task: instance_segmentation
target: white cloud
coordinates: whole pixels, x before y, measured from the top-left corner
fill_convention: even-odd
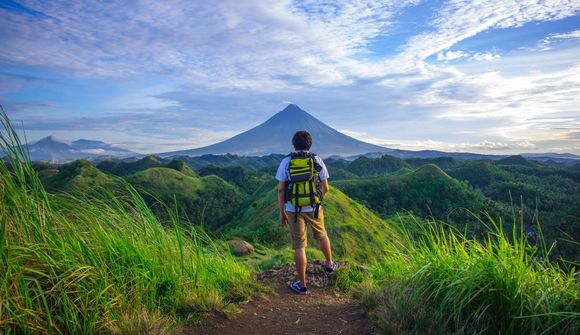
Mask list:
[[[569,137],[576,131],[561,125],[577,123],[580,102],[578,48],[522,56],[505,52],[457,50],[457,43],[488,30],[518,27],[530,22],[556,20],[579,13],[580,1],[536,1],[530,0],[466,1],[453,0],[446,2],[431,15],[430,28],[415,34],[394,55],[370,57],[368,48],[396,29],[397,14],[405,8],[417,4],[419,0],[351,1],[322,2],[309,0],[268,2],[259,0],[239,1],[139,0],[131,3],[70,1],[29,1],[23,3],[43,16],[0,10],[0,63],[45,68],[84,79],[106,78],[120,85],[145,75],[167,79],[172,85],[153,84],[149,87],[135,87],[106,99],[107,114],[87,119],[68,117],[50,119],[27,112],[36,121],[35,129],[78,127],[82,130],[113,128],[140,139],[156,141],[155,148],[173,145],[177,149],[199,146],[220,140],[262,120],[263,114],[274,112],[280,101],[286,99],[302,105],[306,101],[331,111],[328,115],[338,118],[355,110],[358,116],[340,125],[340,129],[366,122],[369,128],[376,127],[372,137],[397,138],[405,132],[426,140],[401,142],[411,147],[426,145],[454,150],[511,150],[533,142],[538,150],[545,147],[540,142]],[[550,43],[578,38],[578,30],[549,36]],[[412,121],[421,123],[421,131],[399,126],[390,133],[382,130],[393,124],[406,124]],[[245,112],[252,108],[264,111],[243,117],[227,118],[224,113]],[[15,91],[14,85],[0,85],[0,92]],[[441,140],[448,133],[465,137],[446,141]],[[454,129],[450,123],[460,123],[466,128]],[[427,59],[435,55],[439,63],[431,64]],[[348,133],[358,137],[362,127]],[[139,151],[157,150],[142,146]],[[184,139],[177,143],[171,136]],[[229,103],[214,103],[219,99]]]
[[[558,33],[550,34],[539,42],[534,48],[530,48],[531,51],[544,51],[551,50],[552,46],[555,42],[565,40],[563,41],[569,40],[573,40],[580,39],[580,29],[564,33]]]
[[[529,141],[507,142],[484,140],[480,142],[460,142],[456,143],[452,142],[440,141],[428,139],[429,140],[393,140],[389,141],[379,140],[370,140],[369,142],[379,145],[392,148],[416,150],[437,150],[451,152],[502,152],[506,151],[515,152],[521,152],[525,150],[530,150],[536,148],[535,144]]]
[[[550,37],[552,39],[579,39],[580,37],[580,28],[579,30],[575,30],[570,32],[565,33],[551,34]]]
[[[5,62],[34,66],[46,66],[66,70],[80,76],[130,77],[145,73],[160,73],[182,78],[184,82],[200,84],[211,87],[228,87],[263,90],[273,90],[292,87],[290,77],[297,82],[315,85],[338,85],[352,83],[351,76],[372,76],[376,74],[374,65],[357,61],[355,55],[364,51],[366,45],[389,27],[393,14],[405,7],[415,4],[418,0],[396,1],[339,1],[331,4],[306,1],[280,1],[276,2],[227,0],[215,2],[194,2],[187,0],[155,1],[139,0],[129,6],[120,2],[91,2],[25,1],[26,6],[44,15],[36,16],[21,13],[5,12],[0,18],[0,30],[4,31],[0,59]]]
[[[463,51],[460,50],[456,51],[449,50],[447,51],[438,53],[437,56],[437,60],[442,61],[449,61],[453,60],[467,57],[467,53]]]
[[[476,53],[472,54],[469,58],[469,60],[474,61],[492,61],[501,58],[500,54],[489,52],[485,52],[481,53]]]
[[[86,149],[84,150],[80,150],[81,153],[91,154],[98,155],[103,155],[109,153],[106,150],[102,149]]]
[[[461,41],[492,28],[503,28],[518,27],[532,21],[555,21],[576,14],[580,12],[580,2],[573,0],[555,0],[546,2],[534,0],[500,0],[496,1],[480,0],[451,0],[441,9],[433,22],[434,31],[412,37],[400,57],[404,61],[422,60],[449,48]]]
[[[448,50],[437,53],[437,60],[440,61],[447,62],[460,59],[465,59],[469,61],[478,61],[476,62],[485,61],[490,61],[498,59],[502,57],[499,54],[491,52],[471,52],[459,50],[455,51],[451,50]]]

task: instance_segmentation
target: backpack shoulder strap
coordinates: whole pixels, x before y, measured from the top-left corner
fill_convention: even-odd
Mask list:
[[[313,160],[314,166],[316,171],[318,172],[322,171],[322,167],[318,162],[316,159],[318,156],[317,154],[308,152],[310,158],[311,157]]]

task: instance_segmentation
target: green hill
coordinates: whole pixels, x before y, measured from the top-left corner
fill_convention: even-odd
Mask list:
[[[580,231],[577,227],[580,221],[580,175],[568,169],[548,166],[530,162],[524,164],[518,156],[506,157],[508,164],[495,164],[490,161],[476,161],[466,162],[448,171],[451,176],[467,181],[482,192],[488,198],[514,208],[521,216],[530,230],[539,221],[542,226],[542,233],[548,243],[558,242],[552,253],[554,257],[563,256],[569,259],[578,260],[580,255],[578,245],[570,242],[570,240],[580,240]],[[511,214],[503,217],[511,218]]]
[[[204,176],[215,175],[237,186],[243,192],[247,194],[253,194],[270,176],[255,171],[241,166],[221,166],[210,164],[198,170],[200,176]]]
[[[340,180],[357,178],[358,176],[351,172],[344,169],[333,169],[329,168],[332,180]]]
[[[157,167],[163,167],[170,168],[192,177],[196,177],[197,173],[185,162],[183,160],[175,159],[168,161],[152,155],[150,155],[138,160],[116,160],[112,159],[103,161],[97,164],[97,168],[108,173],[120,176],[124,176]]]
[[[524,158],[523,156],[519,155],[514,155],[499,160],[495,163],[498,165],[515,165],[532,166],[537,165],[532,162]]]
[[[413,158],[405,159],[405,162],[409,164],[413,168],[417,168],[427,164],[435,164],[440,168],[444,170],[456,166],[460,162],[453,158],[447,157],[438,157],[436,158]]]
[[[472,188],[468,183],[459,181],[451,177],[434,164],[428,164],[412,172],[403,170],[400,174],[363,179],[337,181],[333,184],[342,190],[349,196],[383,216],[389,216],[402,211],[410,211],[422,217],[428,217],[432,216],[437,219],[448,220],[459,223],[474,222],[474,217],[465,211],[456,209],[465,208],[476,213],[482,211],[489,211],[495,214],[499,209],[498,205],[485,197],[482,193]]]
[[[232,185],[217,176],[209,176],[198,178],[192,177],[172,169],[161,167],[149,169],[127,176],[126,180],[136,188],[159,216],[167,213],[160,205],[156,198],[173,208],[174,201],[178,206],[180,215],[187,218],[192,222],[205,225],[214,228],[227,221],[233,208],[243,200],[243,195]]]
[[[334,253],[339,257],[350,257],[362,260],[372,259],[381,254],[384,243],[393,237],[390,225],[378,217],[369,210],[346,195],[338,189],[332,187],[324,201],[324,212],[326,228],[332,243]],[[290,245],[289,231],[280,224],[278,215],[277,192],[274,181],[265,185],[258,191],[254,201],[250,202],[245,211],[221,230],[226,236],[242,238],[253,243],[258,243],[276,248]],[[317,242],[309,235],[309,246],[317,248]]]
[[[104,173],[98,169],[89,162],[85,160],[79,160],[72,163],[62,166],[57,173],[44,179],[43,182],[47,190],[54,192],[60,191],[69,193],[82,194],[94,196],[100,196],[108,191],[119,191],[123,189],[121,183],[113,177]]]
[[[160,167],[166,165],[159,158],[152,155],[150,155],[136,161],[126,161],[106,160],[98,164],[97,167],[101,170],[108,173],[116,175],[122,176],[134,173],[155,167]]]
[[[175,158],[185,161],[189,166],[196,170],[208,165],[227,166],[240,166],[254,170],[259,170],[279,165],[280,160],[286,155],[278,154],[272,154],[264,156],[240,156],[232,154],[216,155],[207,154],[209,155],[205,155],[192,157],[193,156],[176,156]]]
[[[399,158],[387,155],[385,155],[379,158],[369,158],[365,156],[360,156],[346,167],[346,170],[354,174],[362,177],[375,176],[396,172],[402,168],[411,166]]]
[[[171,161],[165,165],[165,167],[178,171],[188,176],[195,177],[197,177],[197,173],[191,169],[189,165],[187,165],[184,161],[180,160],[173,160]]]

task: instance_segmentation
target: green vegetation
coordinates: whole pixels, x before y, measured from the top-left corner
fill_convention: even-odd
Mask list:
[[[101,162],[96,166],[103,171],[115,175],[122,176],[142,171],[149,168],[160,167],[167,165],[161,161],[160,158],[151,155],[135,161],[126,161],[106,160]]]
[[[528,161],[520,156],[514,156],[495,162],[483,160],[466,162],[448,171],[450,175],[460,180],[465,180],[478,189],[488,198],[511,207],[521,215],[525,226],[533,231],[535,222],[539,220],[542,224],[544,236],[549,244],[556,243],[553,255],[555,257],[561,256],[567,259],[579,261],[580,253],[578,245],[570,242],[580,240],[580,174],[571,169],[550,166]]]
[[[279,224],[276,197],[276,181],[270,176],[282,155],[260,157],[212,156],[170,161],[151,157],[131,162],[107,161],[95,166],[83,160],[62,166],[30,164],[4,114],[2,118],[1,149],[8,151],[8,162],[0,162],[0,334],[137,333],[166,333],[181,323],[199,321],[204,311],[231,311],[234,303],[248,298],[254,289],[251,269],[261,270],[293,261],[288,232]],[[352,291],[364,306],[369,309],[380,329],[389,334],[575,334],[580,332],[580,288],[574,261],[578,254],[578,235],[580,165],[566,167],[530,162],[518,156],[498,161],[483,160],[461,162],[450,159],[401,160],[386,156],[378,159],[326,160],[333,176],[337,170],[346,180],[336,181],[324,202],[326,225],[337,258],[362,265],[339,269],[336,284],[343,291]],[[249,257],[234,258],[227,240],[243,239],[253,243],[256,251]],[[568,262],[551,262],[550,252],[566,250]],[[309,259],[322,257],[310,235]],[[566,238],[568,249],[548,244]],[[509,224],[494,218],[514,218]],[[538,238],[526,236],[530,230],[538,234]],[[221,241],[212,240],[208,235],[223,237]],[[422,218],[435,217],[448,224]]]
[[[113,175],[124,176],[146,170],[151,168],[162,167],[173,169],[189,176],[195,177],[196,173],[182,160],[175,160],[167,161],[155,156],[150,155],[135,161],[131,160],[127,161],[107,160],[102,161],[96,166],[102,171]]]
[[[167,333],[177,324],[191,316],[195,319],[207,310],[230,310],[233,303],[247,298],[251,292],[251,274],[248,269],[210,241],[202,231],[195,229],[183,231],[176,215],[171,215],[173,228],[165,229],[134,190],[128,186],[129,198],[114,197],[111,193],[107,201],[82,197],[48,194],[28,161],[15,133],[9,124],[5,114],[0,120],[4,129],[0,137],[2,148],[7,148],[10,168],[0,160],[0,307],[0,334],[67,334],[116,333],[133,334],[139,332]]]
[[[198,170],[200,176],[215,175],[235,185],[243,192],[249,195],[253,194],[264,182],[271,178],[271,176],[266,174],[261,174],[247,168],[240,166],[219,166],[211,164]]]
[[[389,225],[366,208],[350,198],[336,188],[332,188],[324,200],[323,213],[328,234],[333,242],[333,251],[338,257],[355,259],[361,261],[370,260],[383,253],[381,249],[384,242],[393,239],[392,230]],[[229,224],[225,225],[220,231],[228,238],[242,238],[254,243],[262,244],[272,248],[279,248],[290,244],[288,230],[280,224],[278,215],[276,182],[272,181],[264,186],[258,191],[254,201],[247,205],[247,209]],[[311,246],[317,247],[317,242],[310,235],[308,241]]]
[[[139,191],[147,203],[158,213],[165,213],[164,204],[176,204],[180,216],[188,218],[190,222],[196,222],[214,228],[227,222],[232,214],[231,209],[240,203],[244,198],[238,189],[217,176],[212,175],[199,178],[191,177],[172,169],[159,167],[147,169],[126,177],[127,181]]]
[[[566,271],[546,260],[538,261],[538,250],[530,246],[523,232],[523,223],[513,225],[512,236],[506,236],[500,222],[498,226],[490,217],[488,222],[491,227],[486,238],[480,241],[470,239],[452,230],[444,229],[439,223],[415,221],[416,226],[422,227],[422,233],[416,237],[403,228],[411,223],[407,219],[399,224],[403,243],[397,245],[385,244],[384,248],[390,251],[372,267],[372,278],[361,279],[357,294],[362,303],[371,311],[379,326],[388,334],[566,334],[577,334],[580,328],[580,287],[575,276],[575,267]]]
[[[404,168],[410,167],[410,165],[401,159],[389,155],[385,155],[379,158],[368,158],[364,156],[361,156],[349,164],[346,168],[347,171],[362,177],[377,176],[392,173]]]
[[[104,197],[108,197],[110,191],[116,191],[119,193],[124,188],[118,179],[104,173],[85,160],[79,160],[64,166],[56,173],[51,176],[44,178],[43,182],[47,190],[51,192],[55,192],[59,191],[69,193],[96,196],[104,194]]]
[[[428,164],[412,172],[404,170],[394,175],[364,179],[359,179],[336,181],[334,185],[356,200],[384,217],[390,216],[397,212],[410,211],[422,217],[432,217],[448,221],[464,228],[469,222],[474,224],[470,227],[473,233],[481,232],[481,226],[469,211],[480,213],[484,211],[493,211],[495,215],[501,211],[500,206],[487,199],[480,192],[475,190],[465,182],[461,182],[452,178],[436,166],[432,164]]]
[[[208,165],[225,166],[242,166],[256,171],[264,169],[268,169],[274,166],[276,166],[285,155],[275,154],[257,157],[247,156],[240,156],[232,154],[218,155],[213,155],[210,154],[197,157],[181,156],[178,158],[186,163],[193,169],[199,169]]]

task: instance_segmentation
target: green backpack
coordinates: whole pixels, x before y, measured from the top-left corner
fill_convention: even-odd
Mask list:
[[[294,152],[289,155],[290,159],[289,166],[289,179],[286,186],[286,202],[290,202],[295,207],[295,222],[297,218],[297,214],[301,212],[303,206],[311,206],[314,210],[314,218],[318,218],[319,209],[323,199],[322,185],[319,173],[323,168],[315,161],[316,154],[308,152]]]

